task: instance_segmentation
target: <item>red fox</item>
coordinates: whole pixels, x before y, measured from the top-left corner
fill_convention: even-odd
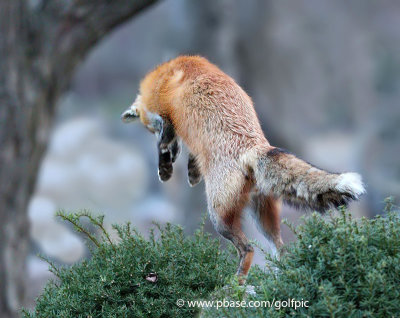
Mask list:
[[[157,67],[145,76],[140,85],[140,92],[132,106],[122,114],[122,119],[127,122],[139,117],[142,122],[149,130],[158,135],[159,157],[159,176],[162,181],[168,180],[172,173],[172,164],[179,152],[179,142],[181,138],[189,150],[189,183],[194,186],[203,178],[205,182],[209,214],[217,232],[233,243],[238,252],[240,261],[237,273],[240,284],[244,284],[252,262],[254,251],[241,229],[241,212],[252,196],[255,209],[255,216],[266,237],[272,240],[278,250],[283,245],[280,230],[280,213],[281,199],[296,206],[314,209],[319,211],[345,204],[350,200],[359,198],[365,191],[360,175],[353,173],[334,174],[317,168],[279,148],[271,146],[263,133],[251,99],[235,81],[206,59],[199,56],[180,56]]]

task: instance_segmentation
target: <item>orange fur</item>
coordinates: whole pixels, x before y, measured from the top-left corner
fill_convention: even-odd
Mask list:
[[[250,98],[234,81],[215,66],[202,57],[196,56],[181,56],[157,67],[144,78],[140,86],[140,93],[142,97],[142,102],[139,108],[141,118],[146,118],[145,112],[156,113],[171,120],[177,133],[183,140],[190,150],[198,159],[202,174],[205,175],[212,164],[224,157],[233,157],[238,158],[243,153],[257,145],[269,145],[263,134]],[[146,119],[142,121],[147,124]]]

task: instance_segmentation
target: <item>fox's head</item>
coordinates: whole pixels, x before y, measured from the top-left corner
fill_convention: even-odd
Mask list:
[[[153,133],[158,133],[162,130],[163,121],[161,117],[157,114],[149,112],[143,106],[141,96],[142,95],[138,94],[133,104],[126,110],[122,113],[121,118],[123,122],[128,123],[135,121],[136,119],[140,119],[140,120],[145,127]]]

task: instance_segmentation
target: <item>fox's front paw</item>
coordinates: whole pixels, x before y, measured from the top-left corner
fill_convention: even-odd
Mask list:
[[[158,175],[161,182],[164,182],[170,179],[172,175],[173,171],[173,168],[172,163],[169,163],[160,165],[159,164]]]

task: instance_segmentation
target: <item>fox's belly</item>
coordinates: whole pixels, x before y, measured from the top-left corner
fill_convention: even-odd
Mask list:
[[[244,135],[240,135],[234,132],[214,131],[204,131],[201,135],[194,130],[192,132],[184,134],[181,137],[191,153],[195,155],[201,167],[202,175],[206,174],[208,170],[220,166],[242,169],[245,164],[242,159],[251,151],[260,147],[265,147],[269,143],[265,140],[260,140]]]

